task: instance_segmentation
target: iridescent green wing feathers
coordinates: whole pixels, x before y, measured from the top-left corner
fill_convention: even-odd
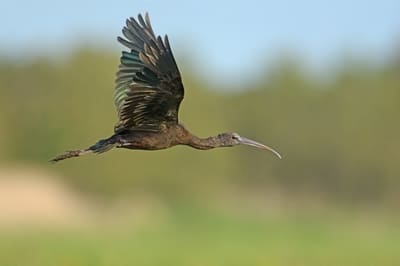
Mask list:
[[[138,18],[138,22],[133,18],[128,19],[125,26],[122,31],[125,38],[118,37],[118,41],[131,50],[129,52],[123,51],[120,60],[121,64],[117,73],[115,93],[114,99],[118,114],[119,120],[115,127],[116,133],[128,130],[133,130],[138,129],[142,130],[159,131],[165,123],[178,123],[178,114],[179,106],[184,96],[184,89],[182,83],[180,74],[171,50],[167,35],[163,40],[160,36],[156,37],[151,26],[147,12],[144,19],[139,13]]]

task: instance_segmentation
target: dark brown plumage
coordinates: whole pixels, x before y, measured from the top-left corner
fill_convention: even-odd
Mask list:
[[[178,114],[180,104],[184,96],[184,89],[179,71],[171,49],[167,35],[163,38],[155,35],[151,26],[147,12],[144,19],[139,13],[137,22],[134,18],[127,19],[126,24],[122,31],[125,38],[118,37],[118,41],[131,50],[122,52],[119,68],[117,75],[114,99],[119,119],[114,128],[114,135],[98,142],[87,149],[68,151],[50,160],[54,162],[91,153],[102,153],[114,147],[132,149],[156,150],[168,148],[177,145],[187,145],[197,149],[205,150],[220,147],[228,147],[243,144],[272,151],[276,155],[281,158],[277,152],[267,146],[239,136],[237,133],[224,133],[207,138],[199,138],[192,134],[179,123]]]

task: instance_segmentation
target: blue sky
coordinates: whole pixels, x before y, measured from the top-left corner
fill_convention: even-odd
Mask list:
[[[386,56],[394,46],[400,42],[400,0],[364,1],[359,0],[349,1],[342,0],[330,1],[215,1],[206,0],[193,2],[174,0],[165,1],[145,0],[86,1],[80,0],[58,1],[42,0],[28,1],[15,0],[1,3],[2,14],[0,18],[0,53],[12,56],[43,54],[48,52],[53,56],[68,50],[80,43],[91,43],[114,49],[119,49],[115,39],[128,16],[136,16],[138,12],[149,11],[156,34],[169,34],[175,56],[193,60],[192,65],[209,74],[211,79],[222,79],[239,80],[241,76],[259,70],[253,69],[259,64],[265,66],[283,51],[296,51],[309,63],[317,68],[334,63],[337,57],[346,53],[367,54],[377,58]]]

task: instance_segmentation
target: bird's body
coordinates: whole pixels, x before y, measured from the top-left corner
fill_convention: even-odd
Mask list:
[[[114,133],[111,137],[99,141],[87,149],[68,151],[54,158],[53,162],[90,153],[103,153],[115,147],[120,148],[148,150],[158,150],[167,148],[177,145],[187,145],[197,149],[205,150],[220,147],[228,147],[243,144],[272,151],[280,158],[279,154],[267,146],[242,137],[235,133],[225,133],[206,138],[199,138],[188,131],[184,126],[179,123],[178,114],[180,104],[184,96],[184,89],[179,71],[173,55],[167,35],[163,39],[155,35],[151,26],[149,17],[147,13],[144,19],[139,13],[137,22],[134,18],[128,19],[122,31],[125,38],[118,37],[118,41],[131,50],[122,52],[119,69],[117,74],[114,100],[119,119],[114,128]]]
[[[164,129],[160,130],[159,132],[137,131],[130,131],[113,135],[112,137],[116,142],[116,147],[123,148],[132,149],[155,150],[165,149],[171,147],[178,145],[192,145],[192,142],[197,139],[187,130],[183,126],[179,124],[173,125],[166,125]],[[205,150],[208,147],[204,147]]]

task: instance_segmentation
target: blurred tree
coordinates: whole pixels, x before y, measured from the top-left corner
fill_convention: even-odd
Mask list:
[[[301,192],[306,194],[321,193],[327,197],[351,202],[355,200],[367,200],[380,201],[400,195],[398,158],[400,147],[398,115],[400,111],[399,71],[386,71],[397,67],[392,64],[378,66],[360,61],[346,61],[337,71],[333,71],[326,80],[304,71],[305,67],[299,60],[287,58],[277,63],[259,83],[244,90],[230,93],[213,91],[186,68],[183,74],[186,93],[181,109],[181,121],[200,136],[210,135],[221,131],[235,131],[277,148],[285,156],[281,162],[269,154],[244,148],[229,149],[201,152],[179,147],[166,151],[151,152],[139,151],[116,151],[102,155],[73,160],[54,166],[48,165],[47,160],[66,147],[90,145],[92,140],[110,134],[116,117],[112,100],[114,75],[118,62],[117,55],[85,48],[77,51],[66,60],[58,62],[41,57],[25,63],[0,60],[0,102],[2,110],[0,114],[0,146],[0,159],[3,163],[28,162],[42,165],[60,173],[70,182],[80,189],[106,195],[143,190],[150,191],[170,197],[196,197],[228,187],[267,189],[272,185],[292,193]]]

